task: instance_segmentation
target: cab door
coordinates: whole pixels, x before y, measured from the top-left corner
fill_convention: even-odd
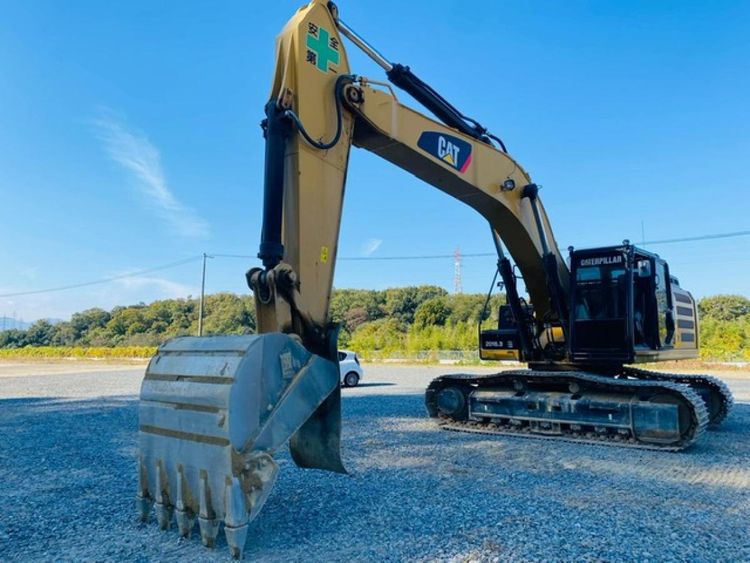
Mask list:
[[[632,269],[628,267],[628,256],[617,248],[606,252],[579,254],[574,257],[572,276],[571,342],[570,347],[571,356],[574,361],[591,363],[604,362],[631,362],[633,357],[632,322]]]
[[[658,259],[654,259],[654,282],[657,314],[659,345],[662,347],[669,347],[673,345],[674,341],[675,324],[671,300],[671,292],[669,271],[665,261]]]

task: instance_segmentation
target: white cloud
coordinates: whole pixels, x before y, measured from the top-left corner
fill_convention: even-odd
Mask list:
[[[209,232],[208,223],[193,210],[180,202],[169,187],[161,163],[161,156],[159,151],[142,132],[128,128],[123,119],[115,115],[112,111],[104,110],[94,122],[98,135],[110,157],[128,171],[136,180],[137,188],[148,204],[169,226],[175,233],[185,237],[196,238],[206,237]]]
[[[119,279],[114,282],[126,291],[138,291],[146,289],[154,293],[158,294],[158,298],[183,298],[200,293],[198,287],[172,281],[164,278],[138,276],[140,277],[125,278]]]
[[[371,256],[375,252],[376,252],[383,242],[383,240],[379,239],[371,238],[364,243],[361,248],[361,255],[366,257]]]
[[[185,284],[159,277],[138,276],[123,278],[98,286],[62,292],[24,296],[4,301],[0,299],[0,317],[5,316],[11,317],[15,313],[17,318],[30,322],[42,318],[52,318],[69,319],[72,314],[93,307],[98,307],[109,310],[118,305],[129,305],[141,302],[147,303],[160,299],[196,297],[201,290],[198,284]],[[0,286],[0,293],[18,291],[18,287],[8,287]],[[128,271],[113,272],[113,275],[127,275]]]
[[[4,316],[11,317],[15,314],[16,318],[29,322],[42,318],[66,318],[78,308],[65,299],[61,299],[59,294],[38,294],[40,295],[23,296],[5,300],[0,300],[0,317]],[[20,286],[0,286],[0,293],[23,290]]]

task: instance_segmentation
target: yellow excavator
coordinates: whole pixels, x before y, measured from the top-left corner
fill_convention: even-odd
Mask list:
[[[498,254],[497,271],[507,297],[497,328],[479,333],[482,359],[517,359],[529,367],[485,376],[458,374],[440,376],[429,385],[425,398],[428,413],[443,429],[521,435],[677,451],[691,446],[709,426],[719,425],[732,406],[731,394],[719,380],[706,376],[669,375],[637,369],[632,364],[698,357],[698,322],[695,303],[660,257],[627,243],[588,250],[570,249],[569,266],[559,251],[537,187],[523,167],[506,152],[503,142],[474,120],[461,113],[405,66],[391,63],[343,22],[333,2],[313,0],[292,17],[278,38],[272,89],[265,111],[265,181],[259,266],[246,273],[256,304],[257,334],[242,336],[183,337],[162,345],[146,370],[140,393],[138,509],[145,522],[153,508],[158,524],[166,530],[175,522],[181,536],[189,536],[197,523],[203,544],[213,547],[222,526],[232,555],[241,558],[250,522],[262,508],[279,471],[273,454],[287,442],[297,466],[345,472],[340,455],[341,401],[337,352],[337,327],[329,322],[329,308],[350,146],[365,148],[471,207],[487,219]],[[385,70],[388,82],[352,75],[342,37],[346,37]],[[432,119],[400,103],[393,86],[405,90],[436,118]],[[528,301],[519,294],[519,277],[528,293]]]

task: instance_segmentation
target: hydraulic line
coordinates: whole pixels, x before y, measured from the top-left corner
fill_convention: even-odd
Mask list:
[[[443,97],[433,88],[414,74],[408,66],[391,62],[338,17],[338,10],[333,2],[329,2],[329,9],[334,17],[338,30],[351,41],[383,69],[391,82],[408,93],[448,126],[452,127],[471,137],[491,145],[493,140],[498,143],[503,152],[507,152],[506,146],[500,138],[492,134],[476,120],[465,115]]]
[[[328,142],[317,141],[310,136],[296,113],[290,109],[284,110],[284,115],[292,120],[307,143],[320,150],[328,150],[334,147],[340,139],[343,127],[341,99],[344,85],[355,81],[357,76],[349,75],[342,75],[337,78],[334,90],[337,123],[334,137]]]
[[[302,136],[310,145],[320,150],[327,150],[334,147],[339,142],[343,128],[341,97],[344,85],[354,81],[357,77],[350,75],[341,75],[336,80],[334,91],[337,124],[335,134],[329,142],[317,141],[310,136],[298,116],[292,109],[280,109],[277,100],[270,100],[265,107],[266,117],[263,123],[264,135],[266,140],[265,153],[264,202],[261,242],[258,256],[262,261],[265,269],[270,270],[280,263],[284,254],[284,247],[281,240],[283,205],[284,159],[287,141],[293,131],[291,126],[293,122]]]

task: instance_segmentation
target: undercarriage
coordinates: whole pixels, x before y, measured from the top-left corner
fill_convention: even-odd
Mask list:
[[[440,419],[442,427],[449,430],[548,438],[630,447],[676,451],[686,449],[698,441],[706,429],[716,427],[727,415],[732,405],[732,395],[721,381],[709,376],[673,375],[626,367],[614,374],[602,375],[582,371],[564,370],[512,370],[489,375],[452,374],[436,378],[427,389],[425,399],[429,416]]]

